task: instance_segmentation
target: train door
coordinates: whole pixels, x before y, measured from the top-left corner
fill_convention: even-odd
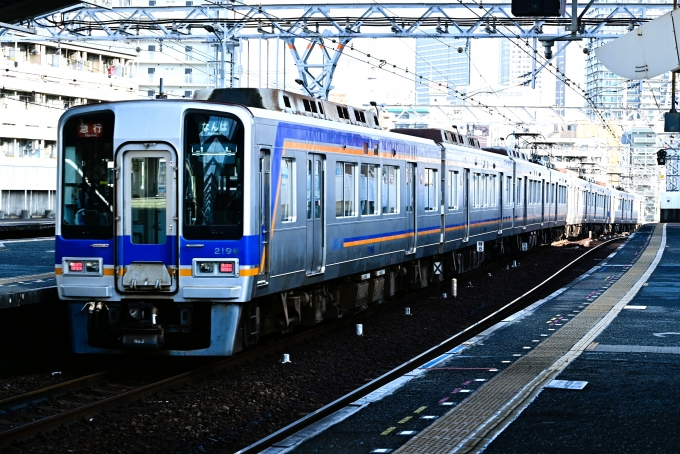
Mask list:
[[[406,254],[410,254],[416,251],[417,238],[416,223],[416,218],[417,214],[416,209],[416,164],[408,162],[406,165],[406,222],[407,241]]]
[[[523,205],[523,226],[525,227],[527,226],[528,212],[528,205],[529,181],[527,177],[524,177],[523,182],[523,191],[522,195]]]
[[[498,195],[499,208],[498,213],[499,211],[499,220],[498,233],[502,233],[503,227],[503,218],[504,212],[503,214],[504,198],[504,174],[502,171],[499,175],[499,187],[498,191],[499,197]]]
[[[470,234],[470,169],[465,169],[464,180],[464,208],[465,216],[464,237],[463,241],[468,241]]]
[[[554,218],[554,225],[557,225],[557,220],[558,222],[557,216],[559,212],[557,210],[557,205],[559,205],[560,195],[560,187],[559,183],[555,183],[554,185],[553,183],[553,196],[552,200],[555,205],[553,208],[554,208],[555,217]]]
[[[177,289],[178,267],[177,244],[178,227],[177,220],[176,157],[173,151],[161,145],[141,151],[135,146],[123,148],[118,154],[117,161],[119,184],[118,202],[116,206],[116,228],[117,244],[116,255],[117,285],[119,290],[126,292],[170,292]]]
[[[270,234],[272,227],[271,208],[271,183],[270,160],[270,150],[266,149],[261,149],[259,172],[259,181],[260,195],[259,199],[260,207],[260,211],[259,215],[260,221],[260,262],[258,282],[259,285],[264,285],[268,282],[270,271]]]
[[[547,194],[547,189],[546,185],[545,180],[541,180],[541,224],[542,226],[545,221],[545,210]]]
[[[306,262],[306,271],[307,275],[319,274],[323,272],[324,247],[324,201],[323,197],[325,184],[324,183],[324,156],[316,154],[309,154],[307,159],[306,180],[307,205]]]

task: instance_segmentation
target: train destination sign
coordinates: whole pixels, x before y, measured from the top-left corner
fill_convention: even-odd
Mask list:
[[[87,138],[93,138],[102,137],[103,133],[103,127],[101,123],[87,124],[89,123],[81,123],[78,127],[78,134],[77,132],[78,137]]]

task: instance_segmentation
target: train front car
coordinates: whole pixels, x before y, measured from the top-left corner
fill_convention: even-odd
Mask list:
[[[145,349],[147,353],[174,355],[229,355],[240,349],[238,331],[242,302],[248,300],[259,263],[259,232],[250,219],[259,210],[244,195],[257,193],[256,183],[243,176],[254,175],[249,154],[252,117],[246,108],[189,101],[136,101],[72,108],[60,120],[56,270],[59,297],[69,303],[73,349],[77,353],[109,353]]]

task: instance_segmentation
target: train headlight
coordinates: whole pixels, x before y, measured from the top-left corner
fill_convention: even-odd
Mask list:
[[[88,261],[86,262],[85,263],[85,268],[86,272],[91,273],[99,273],[100,269],[100,266],[98,261]]]
[[[198,264],[199,272],[202,273],[208,274],[212,274],[214,273],[214,269],[215,263],[213,262],[199,262]]]

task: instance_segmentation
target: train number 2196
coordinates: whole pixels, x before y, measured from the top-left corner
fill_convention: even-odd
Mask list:
[[[237,255],[239,251],[238,248],[215,248],[214,250],[214,254],[217,255]]]

